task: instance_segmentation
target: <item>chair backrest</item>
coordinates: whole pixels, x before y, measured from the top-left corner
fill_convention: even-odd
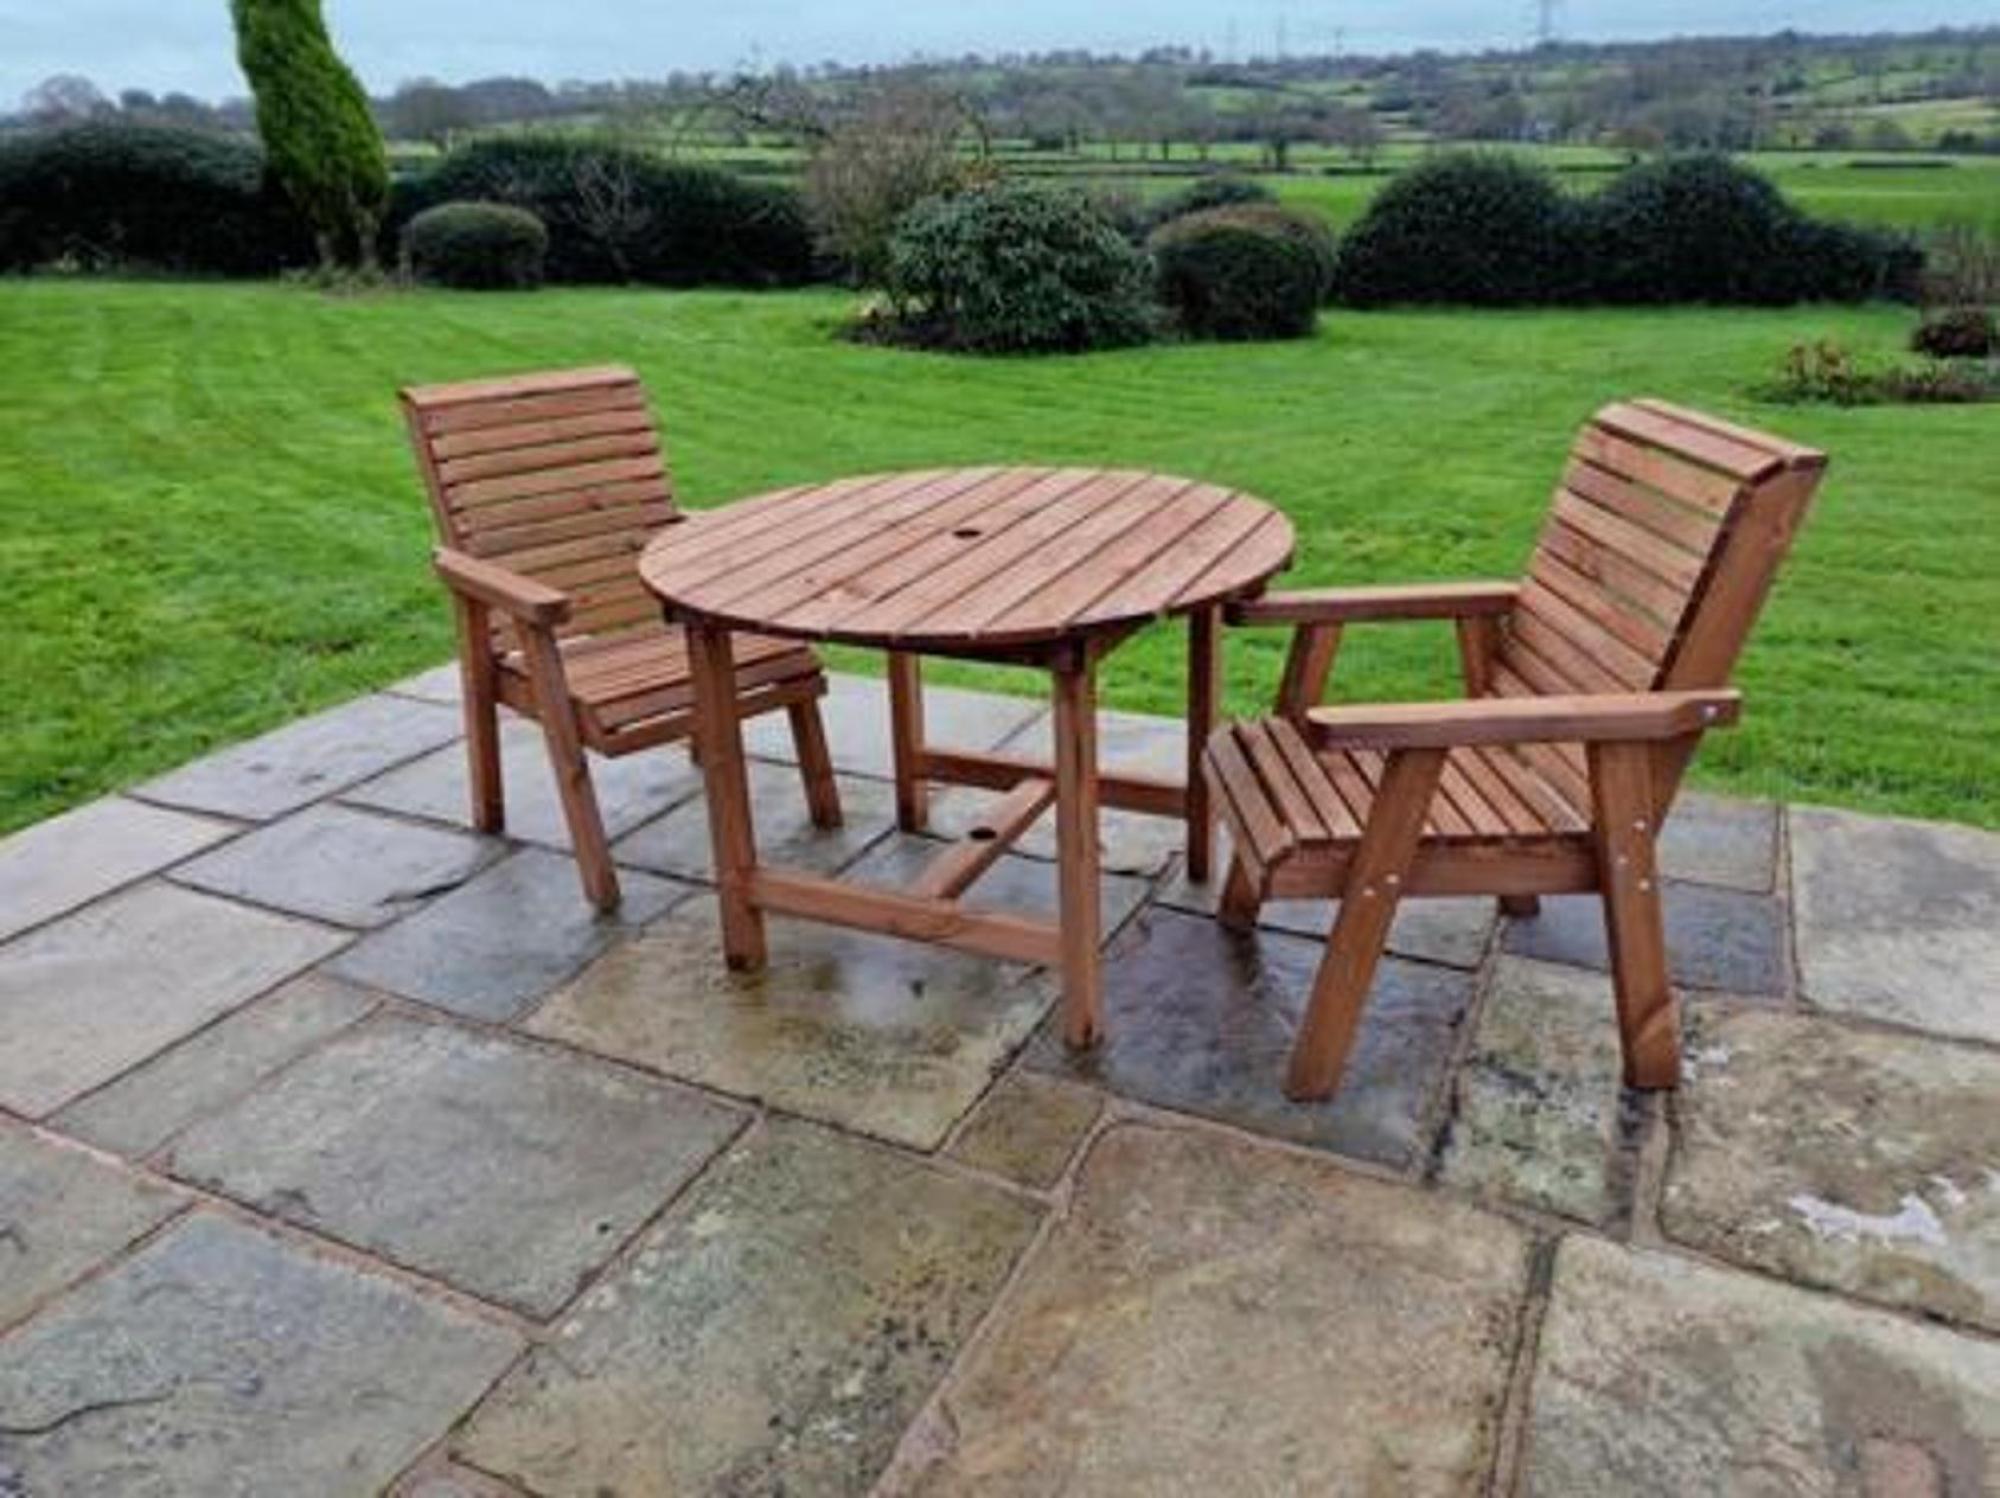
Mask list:
[[[599,635],[659,620],[658,607],[639,580],[635,561],[648,540],[677,516],[671,479],[642,385],[632,369],[613,366],[405,389],[400,397],[440,538],[445,544],[562,590],[575,601],[564,635]]]
[[[1826,467],[1826,457],[1814,450],[1653,399],[1607,406],[1583,429],[1572,448],[1515,610],[1506,621],[1496,657],[1492,691],[1499,696],[1719,688],[1726,683]],[[1665,804],[1687,760],[1664,754],[1655,770]],[[1580,777],[1580,753],[1565,750],[1558,758]]]

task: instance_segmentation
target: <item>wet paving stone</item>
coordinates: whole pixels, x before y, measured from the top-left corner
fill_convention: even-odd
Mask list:
[[[1659,837],[1658,856],[1661,873],[1669,880],[1724,887],[1759,894],[1772,893],[1777,878],[1779,808],[1774,804],[1684,791],[1678,796]]]
[[[886,684],[881,679],[830,673],[828,693],[820,703],[834,768],[846,773],[883,778],[894,774]],[[1042,710],[1047,697],[1019,698],[926,684],[924,691],[926,737],[932,747],[991,750]],[[746,748],[753,757],[795,764],[797,755],[786,714],[766,714],[743,724]]]
[[[375,695],[296,721],[256,739],[220,751],[139,787],[136,794],[149,801],[252,820],[270,820],[340,791],[455,738],[460,730],[459,713],[440,705],[387,695]]]
[[[375,1492],[434,1442],[518,1352],[515,1335],[418,1296],[403,1287],[305,1253],[241,1224],[200,1211],[0,1341],[0,1474],[21,1494],[362,1494]]]
[[[1679,1242],[1789,1278],[2000,1332],[2000,1054],[1940,1041],[1846,1027],[1823,1018],[1701,1006],[1689,1027],[1689,1077],[1675,1103],[1677,1139],[1660,1214],[1664,1231]]]
[[[110,796],[23,829],[0,841],[0,941],[79,907],[119,887],[170,866],[231,835],[236,829],[228,823]]]
[[[147,1154],[195,1119],[227,1105],[300,1054],[374,1010],[378,995],[320,974],[308,973],[247,1005],[61,1111],[50,1120],[55,1129],[100,1147],[135,1157]]]
[[[1289,1054],[1323,950],[1322,944],[1275,932],[1237,937],[1208,919],[1156,908],[1143,913],[1112,943],[1105,971],[1106,1040],[1092,1051],[1076,1055],[1063,1046],[1054,1020],[1036,1039],[1029,1062],[1038,1069],[1104,1086],[1129,1097],[1397,1167],[1407,1166],[1427,1144],[1427,1117],[1449,1063],[1456,1035],[1472,996],[1472,975],[1390,959],[1381,965],[1345,1076],[1332,1100],[1294,1104],[1281,1091]]]
[[[574,861],[565,855],[532,848],[517,853],[416,914],[362,939],[328,966],[336,975],[475,1018],[501,1023],[513,1019],[629,931],[654,918],[694,891],[632,870],[621,872],[622,906],[613,914],[600,914],[582,896]]]
[[[1497,920],[1497,904],[1491,897],[1446,897],[1402,900],[1392,923],[1387,948],[1390,955],[1469,969],[1477,967],[1483,960]],[[1339,909],[1337,900],[1284,899],[1267,901],[1259,908],[1258,923],[1261,928],[1323,939],[1330,931]],[[1214,877],[1199,885],[1187,879],[1183,868],[1177,868],[1162,885],[1157,901],[1163,906],[1202,915],[1214,915],[1228,866],[1229,846],[1226,834],[1218,837]]]
[[[701,793],[701,774],[689,761],[685,745],[669,745],[612,759],[589,754],[592,783],[608,838],[615,839],[644,822]],[[542,846],[566,850],[572,846],[541,728],[535,721],[504,717],[500,736],[507,836]],[[468,761],[463,743],[454,743],[348,791],[341,799],[348,803],[465,827],[471,826]]]
[[[1675,985],[1753,995],[1782,995],[1786,990],[1785,922],[1782,904],[1777,898],[1667,881],[1662,886],[1669,969]],[[1514,955],[1608,971],[1609,961],[1602,902],[1595,894],[1543,897],[1539,916],[1508,921],[1503,950]]]
[[[922,1149],[936,1149],[1053,1002],[1050,987],[1021,967],[861,932],[780,918],[768,921],[770,964],[758,975],[732,973],[725,965],[715,901],[702,896],[601,958],[555,996],[526,1025],[530,1031],[819,1120]]]
[[[398,1016],[381,1016],[329,1044],[232,1109],[197,1125],[171,1147],[166,1167],[180,1177],[535,1316],[556,1314],[615,1250],[736,1132],[745,1115],[698,1094],[569,1055]]]
[[[175,882],[354,928],[382,926],[463,882],[506,851],[504,843],[333,805],[314,807],[263,827],[174,871]]]
[[[460,664],[454,660],[395,682],[385,689],[392,694],[437,703],[456,706],[462,701]]]
[[[1623,1208],[1624,1175],[1619,1154],[1622,1071],[1613,993],[1608,977],[1521,959],[1500,959],[1468,1055],[1455,1080],[1454,1109],[1439,1178],[1454,1186],[1595,1224],[1607,1222]]]
[[[637,1254],[586,1298],[547,1345],[510,1374],[452,1443],[460,1459],[553,1498],[692,1493],[844,1495],[863,1492],[988,1306],[1037,1225],[1037,1211],[1013,1194],[946,1174],[894,1153],[796,1122],[772,1120],[713,1167],[644,1239]]]
[[[1802,992],[1818,1006],[1941,1033],[2000,1043],[2000,859],[2000,835],[1969,828],[1794,807],[1789,814]]]
[[[1011,1179],[1024,1186],[1044,1190],[1055,1185],[1102,1110],[1102,1097],[1095,1092],[1029,1072],[1013,1072],[999,1079],[946,1152],[951,1158]]]
[[[890,1494],[1268,1494],[1317,1493],[1477,1494],[1486,1489],[1529,1271],[1529,1240],[1513,1223],[1433,1194],[1362,1178],[1327,1163],[1204,1133],[1121,1123],[1101,1135],[1083,1166],[1073,1206],[1025,1270],[991,1332],[943,1392],[938,1419],[913,1433],[881,1491]]]
[[[894,787],[882,781],[842,775],[837,778],[844,824],[831,830],[814,826],[802,794],[800,778],[792,767],[751,760],[748,775],[758,855],[762,863],[834,875],[895,827]],[[619,864],[686,879],[713,882],[713,856],[705,796],[698,795],[621,838],[612,850]]]
[[[1530,1495],[1684,1495],[1700,1493],[1853,1494],[1876,1498],[1923,1498],[1990,1491],[2000,1458],[2000,1346],[1749,1275],[1572,1235],[1558,1253],[1550,1307],[1540,1336],[1520,1491]]]
[[[0,1105],[39,1117],[103,1083],[328,954],[348,939],[346,934],[169,885],[146,884],[99,902],[0,947]]]
[[[0,1328],[9,1325],[89,1269],[115,1255],[184,1205],[182,1194],[103,1163],[83,1151],[38,1137],[25,1127],[0,1121]]]

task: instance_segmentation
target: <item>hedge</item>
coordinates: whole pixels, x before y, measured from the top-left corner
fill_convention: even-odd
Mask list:
[[[478,202],[452,202],[426,210],[409,221],[402,234],[403,259],[413,278],[462,290],[520,290],[536,288],[543,280],[548,237],[545,227],[531,212],[509,205]]]
[[[1157,266],[1158,293],[1182,331],[1194,337],[1240,340],[1306,336],[1313,331],[1325,289],[1325,269],[1306,240],[1293,227],[1241,208],[1224,208],[1191,215],[1170,222],[1150,241]]]

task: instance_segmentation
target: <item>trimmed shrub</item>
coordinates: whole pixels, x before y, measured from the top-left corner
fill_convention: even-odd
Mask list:
[[[386,150],[364,89],[335,51],[323,19],[320,0],[231,0],[239,63],[254,93],[258,129],[270,158],[272,173],[314,227],[322,267],[351,262],[372,271],[377,259],[377,237],[391,187]]]
[[[1285,208],[1274,202],[1244,204],[1209,210],[1198,216],[1204,221],[1235,223],[1282,237],[1296,244],[1312,258],[1319,281],[1321,301],[1325,301],[1331,294],[1338,263],[1338,239],[1325,220],[1316,214]]]
[[[1157,267],[1158,292],[1183,332],[1190,336],[1234,340],[1300,337],[1313,332],[1325,289],[1324,267],[1295,226],[1275,222],[1267,215],[1238,208],[1212,210],[1175,220],[1157,232],[1151,241]]]
[[[1917,261],[1915,249],[1892,235],[1811,219],[1791,204],[1768,179],[1720,155],[1704,154],[1653,161],[1621,173],[1587,207],[1591,289],[1600,300],[1627,303],[1787,304],[1803,300],[1859,300],[1878,295],[1908,294]]]
[[[1471,305],[1515,305],[1562,301],[1573,294],[1580,276],[1574,203],[1563,195],[1550,172],[1512,156],[1481,152],[1454,152],[1435,156],[1389,181],[1340,244],[1336,273],[1335,298],[1361,308],[1403,302],[1444,302]]]
[[[267,275],[314,260],[314,239],[304,219],[266,174],[263,152],[239,138],[177,128],[92,123],[0,141],[0,270],[23,271],[62,263],[88,270],[135,268],[182,274]]]
[[[403,259],[410,273],[417,279],[459,289],[490,290],[532,289],[542,283],[548,238],[544,225],[531,212],[508,205],[477,202],[455,202],[428,209],[412,218],[402,234]]]
[[[668,161],[619,142],[567,136],[517,135],[479,140],[448,154],[431,173],[408,184],[399,195],[399,217],[449,201],[487,201],[525,208],[542,221],[548,233],[547,276],[552,282],[764,285],[795,284],[810,279],[813,269],[812,238],[798,194],[789,188],[747,181],[719,168]]]
[[[1911,349],[1938,358],[1988,358],[2000,353],[2000,327],[1992,312],[1982,307],[1960,307],[1935,313],[1925,319],[1912,335]]]
[[[1003,181],[960,194],[924,200],[903,217],[889,243],[889,288],[898,312],[890,335],[899,341],[980,353],[1078,351],[1144,342],[1155,329],[1147,259],[1077,192]]]
[[[1206,176],[1162,198],[1152,205],[1148,214],[1149,227],[1156,228],[1189,215],[1218,208],[1256,204],[1277,204],[1276,194],[1257,180],[1224,172]]]

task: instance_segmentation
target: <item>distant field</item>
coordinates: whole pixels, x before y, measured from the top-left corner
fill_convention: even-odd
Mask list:
[[[339,298],[273,285],[119,283],[0,280],[0,512],[0,634],[0,831],[448,657],[447,612],[425,562],[430,532],[392,401],[398,383],[606,360],[632,361],[652,385],[687,500],[701,506],[770,486],[857,471],[991,460],[1146,466],[1216,479],[1268,496],[1299,525],[1299,584],[1509,575],[1531,545],[1569,432],[1603,400],[1648,391],[1770,426],[1834,454],[1828,490],[1741,669],[1750,707],[1742,730],[1712,736],[1697,771],[1707,785],[2000,825],[2000,445],[1993,408],[1822,409],[1761,406],[1749,393],[1794,341],[1830,336],[1868,353],[1899,348],[1911,318],[1897,308],[1330,314],[1316,340],[1261,346],[1163,346],[1075,359],[970,361],[859,347],[832,336],[854,303],[835,291],[767,295],[568,290],[516,296],[415,293]],[[1452,687],[1447,630],[1358,629],[1340,668],[1341,691],[1360,697],[1435,695]],[[1179,705],[1178,639],[1157,633],[1118,653],[1106,681],[1112,704],[1169,712]],[[1267,701],[1283,642],[1262,631],[1229,643],[1229,705],[1246,712]]]

